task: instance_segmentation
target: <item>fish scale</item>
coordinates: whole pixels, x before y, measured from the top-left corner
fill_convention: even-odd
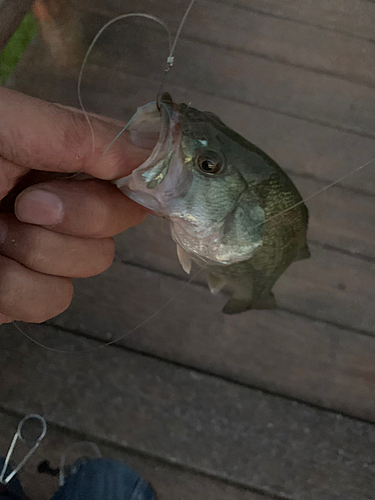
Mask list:
[[[153,211],[157,215],[170,218],[172,239],[177,243],[178,256],[184,270],[190,272],[192,261],[205,268],[208,274],[208,283],[212,292],[216,293],[225,287],[233,294],[222,311],[230,315],[253,309],[267,309],[277,307],[271,288],[292,262],[310,257],[306,239],[308,220],[308,212],[300,194],[288,175],[264,152],[228,127],[213,113],[200,111],[185,104],[175,104],[169,94],[163,93],[158,107],[153,103],[140,109],[133,119],[130,129],[142,135],[149,133],[148,124],[155,130],[155,118],[160,120],[160,138],[148,160],[129,175],[117,181],[117,186],[133,200]],[[157,182],[149,181],[157,173]]]

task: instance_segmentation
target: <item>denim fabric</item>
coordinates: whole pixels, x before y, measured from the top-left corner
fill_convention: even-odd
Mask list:
[[[28,500],[24,493],[22,489],[21,485],[16,475],[6,486],[0,485],[0,500]],[[0,457],[0,471],[2,470],[4,463],[5,459]],[[5,477],[12,471],[9,465],[6,472]]]
[[[53,496],[51,500],[157,500],[151,487],[134,471],[122,463],[114,460],[101,458],[99,459],[78,460],[73,467],[73,471],[70,476],[66,479],[65,483]],[[27,500],[17,476],[5,487],[0,486],[0,500]],[[0,471],[5,459],[0,458]],[[43,480],[42,476],[39,480]]]
[[[156,500],[153,492],[148,483],[138,476],[138,474],[124,464],[114,460],[100,458],[95,460],[91,459],[79,465],[76,471],[67,478],[64,485],[55,493],[51,500]]]

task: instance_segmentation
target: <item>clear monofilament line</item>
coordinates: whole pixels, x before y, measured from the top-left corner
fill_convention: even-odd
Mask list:
[[[196,0],[191,0],[191,1],[181,21],[174,40],[172,47],[170,51],[169,57],[174,57],[174,53],[181,33],[188,16]]]
[[[185,12],[180,24],[173,42],[169,28],[162,20],[153,15],[142,13],[131,13],[120,15],[106,23],[98,32],[92,41],[85,55],[79,72],[77,86],[77,91],[79,103],[87,121],[89,126],[92,139],[92,155],[95,151],[95,137],[93,127],[88,114],[84,107],[81,92],[81,87],[83,72],[89,56],[98,39],[107,28],[116,22],[131,17],[140,17],[152,20],[161,25],[167,31],[169,46],[169,54],[167,60],[168,68],[172,67],[174,59],[174,52],[178,42],[182,29],[191,10],[196,0],[191,0],[190,4]],[[39,346],[47,349],[51,351],[68,354],[73,353],[88,353],[112,344],[118,341],[142,327],[150,321],[163,310],[184,290],[186,286],[194,280],[196,276],[204,270],[206,266],[203,266],[199,271],[188,280],[176,294],[172,297],[158,310],[134,328],[117,338],[111,341],[101,345],[96,348],[87,350],[72,351],[55,349],[45,345],[35,340],[24,332],[14,321],[12,322],[16,329],[30,340]],[[121,135],[129,126],[133,119],[133,116],[105,149],[101,156],[105,154]],[[162,84],[165,81],[163,76]],[[154,102],[158,104],[158,100]],[[167,111],[170,112],[166,106]]]
[[[139,110],[138,110],[122,129],[105,149],[101,155],[100,158],[104,156],[112,146],[122,134],[124,131],[128,129],[136,115]],[[153,104],[157,105],[157,101],[152,101],[140,107],[139,109],[141,109],[152,104]],[[169,121],[171,121],[171,116],[168,108],[164,103],[160,103],[160,105],[163,105],[167,112],[169,116]],[[172,139],[171,134],[171,129],[170,132],[170,144]]]
[[[321,189],[313,193],[295,204],[276,214],[267,219],[263,222],[253,227],[255,228],[285,214],[286,213],[294,209],[312,199],[345,180],[356,173],[363,169],[375,161],[375,156],[369,160],[342,177],[337,180],[330,183]]]
[[[127,336],[135,332],[148,323],[169,306],[170,303],[174,301],[195,278],[206,269],[207,264],[205,264],[179,289],[177,293],[169,298],[161,307],[139,324],[137,326],[113,340],[103,344],[93,349],[69,351],[70,350],[61,350],[49,347],[37,341],[24,332],[14,321],[13,324],[18,331],[31,341],[41,347],[57,353],[70,354],[82,354],[89,353],[113,344],[123,339]],[[313,193],[299,202],[279,213],[265,220],[262,224],[264,224],[280,216],[317,196],[368,166],[375,161],[375,156],[369,160],[336,181],[329,184],[320,190]]]
[[[189,14],[196,0],[191,0],[191,1],[180,23],[179,27],[175,36],[174,41],[167,59],[167,66],[165,70],[158,90],[157,95],[156,101],[159,108],[160,100],[167,76],[174,63],[174,55],[177,44],[184,25]]]
[[[164,84],[166,76],[173,64],[174,60],[174,54],[182,29],[191,10],[196,0],[192,0],[189,5],[182,19],[173,42],[168,26],[162,21],[156,17],[148,14],[138,13],[123,14],[106,23],[100,30],[92,41],[83,61],[79,74],[78,81],[78,97],[81,108],[89,125],[92,137],[93,152],[95,148],[95,142],[94,131],[89,117],[83,105],[81,93],[81,84],[83,71],[89,55],[93,47],[100,36],[108,27],[119,20],[131,17],[141,17],[151,19],[164,27],[168,33],[169,45],[169,54],[167,60],[167,68],[164,73],[156,102],[158,104],[160,95]],[[78,350],[72,351],[55,349],[38,342],[28,335],[14,322],[13,323],[18,330],[31,341],[39,346],[54,352],[69,354],[80,354],[89,353],[110,345],[119,341],[138,330],[148,323],[169,306],[199,274],[206,269],[207,265],[206,263],[184,284],[174,296],[169,298],[160,308],[135,327],[116,338],[95,348]],[[337,180],[328,184],[321,189],[308,196],[299,202],[267,219],[262,223],[257,226],[264,224],[287,213],[331,188],[363,169],[375,161],[375,156],[365,163],[361,165]],[[127,128],[130,124],[133,118],[132,117],[129,121],[111,142],[101,155],[105,154]]]
[[[93,127],[90,120],[89,116],[83,104],[81,92],[81,87],[83,72],[89,56],[94,46],[99,38],[106,29],[114,23],[123,19],[134,17],[140,17],[152,20],[156,22],[162,26],[166,30],[168,37],[169,47],[169,51],[171,54],[173,45],[171,34],[169,29],[167,25],[160,19],[152,15],[144,13],[129,13],[118,16],[107,22],[98,32],[92,41],[85,55],[79,72],[77,86],[78,101],[87,121],[89,126],[92,139],[92,154],[94,154],[95,148],[95,137]]]
[[[175,300],[184,290],[199,274],[205,270],[207,264],[205,264],[186,282],[182,286],[176,293],[172,296],[158,309],[135,327],[126,332],[118,337],[108,342],[102,344],[96,347],[91,349],[73,350],[62,350],[53,348],[45,345],[37,341],[23,331],[14,321],[12,322],[16,329],[28,339],[40,347],[44,348],[50,351],[59,353],[68,354],[85,354],[90,353],[111,345],[123,339],[127,336],[133,333],[138,330],[142,327],[147,324],[165,309],[169,306],[169,304]]]

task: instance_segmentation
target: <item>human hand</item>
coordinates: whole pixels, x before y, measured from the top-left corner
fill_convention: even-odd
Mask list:
[[[42,322],[62,312],[69,306],[74,291],[70,278],[94,276],[108,268],[113,260],[114,250],[113,236],[144,220],[146,212],[123,194],[109,181],[125,176],[147,159],[151,152],[133,145],[127,132],[123,133],[104,156],[100,156],[122,127],[105,119],[91,118],[95,139],[95,151],[92,150],[92,138],[86,118],[82,113],[31,98],[16,92],[0,88],[0,201],[4,199],[27,179],[29,186],[16,197],[13,211],[9,213],[0,208],[0,324],[16,320],[31,322]],[[35,183],[35,175],[46,175],[39,171],[67,173],[83,172],[94,178],[79,180],[74,178]]]

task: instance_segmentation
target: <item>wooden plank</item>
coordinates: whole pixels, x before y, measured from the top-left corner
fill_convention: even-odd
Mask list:
[[[245,16],[245,12],[256,14],[262,14],[271,18],[276,18],[281,22],[285,20],[291,20],[303,25],[320,27],[323,35],[324,31],[342,32],[348,36],[375,40],[375,29],[373,23],[375,15],[375,8],[372,0],[358,0],[354,2],[350,0],[315,0],[309,3],[302,3],[298,0],[289,0],[283,3],[276,0],[255,0],[250,3],[246,0],[217,0],[209,4],[212,6],[207,19],[207,25],[214,15],[214,11],[226,6],[230,7],[234,10],[242,8]],[[79,0],[79,5],[86,9],[93,8],[102,9],[107,12],[125,12],[126,7],[118,0],[106,0],[105,7],[100,0]],[[132,11],[139,11],[144,7],[147,12],[156,13],[160,7],[151,0],[146,5],[145,0],[137,0],[132,5]],[[188,0],[177,0],[174,4],[174,10],[181,17],[188,4]],[[193,9],[199,9],[199,2],[197,2]]]
[[[102,276],[85,281],[79,280],[76,284],[76,292],[72,304],[67,312],[54,319],[53,323],[74,331],[85,333],[107,341],[119,338],[124,345],[258,387],[362,418],[375,420],[375,338],[359,334],[319,321],[282,311],[259,311],[228,317],[219,312],[227,299],[222,296],[212,296],[208,290],[192,283],[184,287],[184,282],[143,269],[116,263]],[[314,288],[311,284],[299,290],[290,280],[297,290],[284,297],[280,289],[276,295],[280,301],[298,309],[298,300],[307,302],[306,289]],[[39,340],[38,327],[34,325],[21,325],[27,333]],[[356,316],[355,304],[359,297],[353,296],[351,301],[341,305],[344,312],[344,306]],[[312,296],[310,305],[316,300],[316,309],[311,309],[311,314],[319,316],[318,306],[324,301]],[[371,329],[374,324],[372,308],[365,311],[370,315]],[[154,313],[164,306],[173,297],[172,302],[154,317]],[[332,301],[331,310],[340,303]]]
[[[289,0],[286,2],[280,2],[277,0],[256,0],[250,4],[245,0],[236,0],[232,3],[241,5],[249,10],[258,9],[262,12],[266,12],[274,16],[296,20],[308,24],[320,26],[330,30],[334,30],[374,40],[375,38],[375,30],[373,22],[375,14],[375,7],[373,2],[368,0],[357,0],[354,2],[350,0],[314,0],[314,2],[304,2],[303,4],[298,0]]]
[[[345,130],[350,130],[371,137],[375,137],[375,129],[372,117],[375,109],[375,90],[364,85],[343,80],[333,76],[317,74],[312,71],[254,57],[248,54],[181,38],[173,71],[169,78],[170,83],[258,107],[277,111],[288,116],[294,116]],[[94,61],[101,65],[104,73],[115,67],[122,72],[150,78],[157,83],[164,68],[167,49],[164,32],[157,29],[140,29],[138,25],[129,25],[125,31],[123,27],[114,24],[110,33],[104,36],[99,46],[101,54],[93,52]],[[86,29],[91,32],[87,36],[91,39],[103,22],[103,17],[90,16],[86,21]]]
[[[328,75],[318,74],[312,71],[258,58],[248,54],[191,40],[181,38],[173,71],[168,79],[171,83],[227,98],[239,102],[277,111],[281,113],[306,119],[346,130],[352,130],[368,136],[375,137],[375,129],[373,119],[375,108],[375,89]],[[106,70],[115,66],[120,71],[159,80],[165,64],[165,57],[167,53],[165,34],[158,29],[142,29],[137,25],[130,25],[125,28],[114,24],[110,33],[103,37],[100,46],[101,55],[97,54],[96,59]],[[101,17],[90,16],[86,21],[87,30],[91,32],[90,39],[104,22]]]
[[[375,57],[375,47],[371,40],[353,37],[336,31],[326,30],[313,26],[247,9],[248,5],[243,5],[227,2],[218,2],[214,0],[207,0],[203,2],[197,2],[192,10],[184,27],[182,36],[192,38],[205,43],[211,43],[249,53],[288,64],[339,75],[344,78],[362,82],[371,85],[375,80],[373,61]],[[155,3],[148,0],[138,0],[135,5],[126,6],[120,1],[107,3],[105,7],[108,12],[108,18],[112,18],[127,11],[147,12],[162,18],[172,29],[176,30],[189,2],[175,2],[174,7],[166,0]],[[103,12],[103,1],[81,0],[75,6],[86,14],[90,12]],[[124,21],[122,29],[126,30]]]
[[[304,197],[307,197],[325,187],[328,176],[334,179],[353,170],[353,165],[348,162],[341,168],[339,163],[343,158],[344,151],[355,151],[362,159],[371,157],[375,143],[371,140],[361,138],[361,143],[358,137],[352,140],[347,134],[335,131],[336,134],[344,134],[335,138],[333,146],[337,146],[339,158],[334,158],[335,152],[327,139],[320,142],[324,135],[325,129],[306,130],[315,141],[307,150],[306,154],[311,154],[307,162],[308,168],[303,172],[304,165],[302,161],[305,154],[306,137],[297,134],[294,141],[287,141],[287,135],[297,129],[300,121],[291,124],[292,129],[276,126],[271,117],[260,116],[258,120],[249,118],[253,110],[233,107],[233,103],[211,100],[205,101],[201,95],[197,105],[216,111],[215,103],[224,111],[222,119],[228,118],[228,123],[264,148],[278,161],[280,156],[282,166],[289,165],[288,157],[296,159],[291,163],[294,167],[293,171],[303,175],[311,172],[326,179],[324,183],[291,175]],[[334,187],[308,202],[310,213],[310,222],[309,237],[314,240],[346,250],[355,254],[360,254],[373,258],[375,257],[374,233],[375,221],[374,198],[358,193],[348,194],[346,190]],[[129,99],[120,98],[111,103],[109,95],[99,95],[93,91],[87,94],[88,109],[92,109],[91,103],[99,102],[94,111],[103,113],[106,107],[110,112],[116,107],[120,115],[125,116],[128,109],[135,106],[131,104],[134,94],[128,84],[136,86],[137,82],[127,79]],[[18,80],[17,88],[38,94],[45,98],[74,104],[72,94],[75,87],[71,85],[67,95],[71,98],[66,100],[60,92],[67,92],[67,86],[64,80],[59,84],[48,86],[46,93],[42,93],[38,84],[44,76],[42,72],[40,77],[35,76],[32,84],[22,85]],[[372,190],[375,183],[372,165],[367,168],[347,179],[347,183],[355,181],[355,185]],[[142,98],[138,95],[135,100],[141,103],[150,99],[152,94],[145,94],[142,89]],[[314,166],[321,158],[326,158],[321,167]],[[251,133],[245,131],[246,125],[250,121]],[[342,149],[344,140],[348,139],[347,149]],[[267,132],[267,127],[273,122],[273,128]],[[360,154],[360,146],[366,146]],[[272,148],[271,140],[276,140]],[[327,166],[328,173],[322,169]],[[263,123],[263,129],[257,126]],[[354,162],[353,155],[349,159]],[[365,145],[362,140],[368,141]],[[332,136],[328,133],[329,140]]]
[[[16,30],[25,15],[31,8],[33,0],[18,0],[15,3],[14,0],[0,0],[0,53],[7,43],[10,38]]]
[[[310,245],[312,257],[308,260],[295,263],[285,272],[276,285],[275,291],[279,305],[284,308],[305,315],[353,329],[365,331],[373,335],[375,334],[375,314],[373,306],[375,293],[375,264],[314,245]],[[149,217],[141,226],[133,228],[117,237],[117,257],[121,260],[174,275],[186,280],[188,277],[181,268],[177,258],[175,245],[171,239],[168,222]],[[195,280],[205,284],[204,274]]]
[[[107,441],[132,448],[167,461],[289,499],[314,500],[325,498],[345,500],[368,500],[373,495],[374,479],[374,456],[375,429],[373,425],[323,411],[221,380],[157,360],[116,348],[99,349],[86,355],[62,355],[41,348],[14,333],[10,327],[5,327],[0,338],[0,360],[2,368],[0,376],[1,400],[3,409],[25,413],[31,411],[42,412],[49,421],[78,432],[96,436]],[[69,334],[53,332],[40,325],[40,338],[60,348],[98,347],[97,342],[79,339]]]
[[[171,464],[132,452],[124,447],[113,446],[100,442],[99,447],[104,457],[122,461],[135,470],[155,488],[159,500],[189,500],[193,498],[197,500],[225,500],[229,498],[235,500],[272,500],[268,495],[261,495],[244,488],[239,488],[213,478],[185,470]],[[52,468],[58,468],[60,464],[60,458],[67,448],[82,440],[82,436],[48,423],[47,435],[43,443],[20,473],[20,478],[25,492],[31,500],[50,500],[57,487],[57,479],[36,473],[37,467],[43,460],[49,460]],[[6,450],[20,420],[25,415],[21,414],[18,418],[0,412],[0,450]],[[96,436],[86,434],[84,439],[96,442]],[[81,453],[85,452],[88,448],[82,447]],[[81,456],[77,452],[77,457]],[[69,456],[74,457],[74,453]]]
[[[196,107],[216,112],[230,126],[269,153],[289,172],[317,177],[328,183],[341,178],[374,156],[375,148],[375,140],[361,136],[265,110],[249,105],[240,104],[217,96],[212,96],[168,83],[167,88],[172,94],[175,100],[190,102]],[[149,79],[111,72],[104,75],[100,68],[95,69],[88,67],[84,74],[84,82],[82,93],[85,105],[88,110],[125,120],[131,117],[137,106],[154,99],[157,83]],[[75,72],[64,75],[51,71],[52,63],[42,46],[35,44],[26,52],[13,77],[11,86],[25,93],[48,100],[78,107],[77,92],[77,76]],[[375,181],[372,165],[362,171],[344,180],[342,185],[371,193],[375,193]]]

